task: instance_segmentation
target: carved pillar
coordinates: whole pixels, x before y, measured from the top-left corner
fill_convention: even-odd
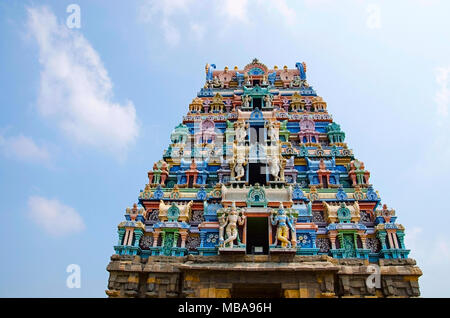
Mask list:
[[[367,239],[367,235],[363,233],[358,233],[362,243],[362,247],[363,249],[367,249],[366,240]]]
[[[387,234],[389,245],[390,248],[393,249],[395,248],[395,245],[392,238],[392,231],[389,231],[388,229]]]
[[[381,243],[382,247],[382,249],[387,249],[386,242],[386,232],[378,232],[377,235]]]
[[[312,248],[317,248],[316,243],[316,235],[317,237],[316,233],[310,233],[311,238],[312,242]]]
[[[397,232],[398,240],[399,238],[400,248],[405,249],[404,238],[405,234],[402,232]]]
[[[174,232],[174,238],[172,247],[177,247],[177,243],[179,234],[178,232]]]
[[[152,184],[153,178],[153,172],[151,171],[148,172],[149,184]]]
[[[164,173],[160,175],[160,184],[163,186],[165,186],[165,182],[167,177],[168,176]]]
[[[200,247],[204,247],[204,242],[206,234],[206,232],[202,231],[200,231]]]
[[[336,249],[336,238],[337,234],[334,232],[330,232],[329,234],[329,238],[331,242],[332,246],[332,249]]]
[[[144,232],[140,229],[136,229],[134,230],[135,240],[134,245],[135,247],[139,247],[140,238],[142,237],[143,233]]]
[[[125,229],[124,228],[120,228],[119,230],[118,228],[118,232],[119,238],[118,245],[124,245],[123,242],[125,231]]]
[[[158,240],[160,232],[160,230],[159,229],[155,229],[153,233],[153,247],[157,247]]]
[[[181,248],[185,248],[185,245],[187,237],[187,231],[180,231],[181,241]]]
[[[396,234],[394,230],[391,230],[389,231],[388,232],[389,237],[391,243],[392,242],[391,248],[395,248],[398,249],[399,247],[399,245],[397,239]]]

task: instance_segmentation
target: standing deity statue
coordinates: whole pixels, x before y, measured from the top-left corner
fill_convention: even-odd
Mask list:
[[[264,74],[262,77],[262,80],[261,85],[264,86],[268,85],[267,78],[268,77]]]
[[[233,157],[230,161],[230,166],[232,170],[232,179],[240,181],[243,176],[244,178],[245,172],[244,166],[248,163],[247,162],[246,157],[248,153],[248,147],[244,145],[239,145],[236,141],[233,145]]]
[[[266,153],[268,166],[269,166],[269,170],[270,174],[274,177],[274,181],[280,181],[284,182],[285,178],[284,174],[284,170],[286,162],[282,155],[282,147],[280,142],[278,145],[271,145],[265,146]]]
[[[244,73],[244,86],[248,86],[251,85],[249,75],[246,73]]]
[[[231,211],[229,212],[225,222],[226,226],[226,234],[227,238],[225,239],[223,243],[223,247],[227,247],[227,243],[229,248],[233,248],[234,244],[234,242],[238,237],[238,225],[244,225],[245,219],[246,217],[238,212],[234,201],[233,201],[231,209]]]
[[[244,178],[245,173],[245,169],[243,167],[242,163],[238,162],[236,165],[235,170],[235,179],[239,181],[240,181],[243,176]]]
[[[272,95],[269,94],[264,97],[265,104],[265,108],[272,108],[272,103],[273,99]]]
[[[245,124],[243,120],[241,120],[236,122],[236,126],[235,131],[236,140],[238,143],[242,143],[244,142],[247,135],[247,131],[248,125]]]
[[[281,241],[281,245],[283,248],[288,247],[293,247],[289,239],[289,231],[296,233],[294,227],[288,215],[287,215],[282,203],[281,202],[277,212],[272,211],[271,220],[272,225],[277,227],[276,237],[277,241]]]
[[[279,130],[276,125],[275,122],[271,121],[267,124],[268,132],[268,136],[272,142],[277,142],[279,139]]]
[[[248,108],[250,107],[251,97],[247,95],[243,96],[242,97],[242,107],[244,108]]]
[[[280,177],[279,174],[281,169],[280,168],[280,162],[277,156],[271,156],[268,163],[269,163],[269,169],[271,174],[274,178],[275,181],[280,181]]]

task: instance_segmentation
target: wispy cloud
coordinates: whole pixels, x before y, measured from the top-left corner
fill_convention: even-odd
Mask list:
[[[228,19],[235,20],[242,22],[246,22],[248,19],[248,14],[247,10],[248,2],[247,0],[225,0],[221,2],[221,5],[220,5],[215,8],[221,13],[227,17]]]
[[[436,69],[436,73],[435,79],[437,84],[439,88],[435,95],[435,101],[437,105],[437,112],[439,116],[447,117],[448,115],[450,103],[450,67],[440,67]]]
[[[63,24],[58,22],[54,14],[46,7],[28,8],[28,32],[37,42],[39,49],[39,61],[42,66],[40,78],[40,89],[37,105],[40,112],[45,117],[55,121],[56,125],[70,138],[80,144],[93,146],[123,155],[127,149],[137,138],[139,129],[136,117],[135,107],[131,101],[120,104],[112,101],[113,93],[113,85],[99,56],[89,42],[80,32],[73,29],[69,29]]]
[[[180,38],[180,33],[178,29],[172,21],[174,15],[180,12],[187,12],[189,6],[192,2],[192,0],[148,0],[139,8],[139,18],[141,22],[154,22],[159,23],[160,27],[163,31],[165,40],[169,45],[174,46],[178,45]]]
[[[270,1],[270,6],[266,6],[269,8],[273,8],[277,13],[281,15],[282,19],[285,23],[289,25],[293,25],[295,23],[296,17],[296,13],[294,9],[290,7],[286,1],[287,0],[278,0],[276,1]]]
[[[371,3],[373,4],[368,4],[366,9],[367,15],[366,26],[370,29],[380,29],[381,27],[381,9],[379,4]]]
[[[236,27],[240,28],[243,26],[247,27],[254,24],[255,21],[261,22],[262,16],[275,13],[277,21],[288,26],[292,26],[296,21],[296,13],[291,3],[286,0],[267,1],[263,0],[234,0],[206,1],[202,2],[189,0],[146,0],[139,9],[138,20],[144,23],[151,23],[158,26],[162,30],[165,41],[169,46],[177,47],[190,32],[190,37],[199,41],[203,40],[206,33],[209,32],[215,36],[222,34]],[[207,29],[204,25],[208,25]]]
[[[190,28],[193,35],[196,40],[200,41],[204,38],[205,32],[205,28],[204,26],[197,23],[191,23]]]
[[[59,237],[66,236],[79,232],[85,229],[85,225],[82,218],[75,209],[62,203],[55,199],[49,199],[39,196],[32,196],[28,198],[29,217],[48,234]]]
[[[6,136],[0,135],[0,149],[3,155],[10,158],[17,160],[35,163],[41,163],[48,164],[51,156],[48,150],[45,146],[41,146],[37,145],[33,139],[29,137],[23,135],[11,136]]]

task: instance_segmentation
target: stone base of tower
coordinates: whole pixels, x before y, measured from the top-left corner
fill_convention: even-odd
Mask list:
[[[377,267],[365,260],[353,259],[335,259],[325,255],[311,256],[285,255],[247,255],[189,256],[182,257],[152,256],[145,259],[139,256],[113,255],[107,269],[110,275],[106,294],[110,297],[166,298],[214,298],[247,297],[297,298],[330,297],[420,297],[418,279],[422,274],[414,259],[380,259]],[[367,284],[367,280],[375,268],[380,270],[381,275],[379,280],[375,279],[371,280],[374,284]]]

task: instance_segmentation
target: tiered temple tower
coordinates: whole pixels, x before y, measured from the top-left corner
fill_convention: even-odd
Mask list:
[[[108,269],[110,275],[107,294],[112,297],[364,297],[419,296],[418,278],[422,273],[413,260],[408,258],[409,251],[405,246],[403,226],[396,221],[395,211],[380,203],[381,198],[370,182],[370,173],[361,161],[355,158],[345,141],[345,134],[328,113],[326,103],[307,82],[305,63],[297,63],[293,69],[275,67],[271,69],[255,59],[243,68],[217,70],[214,64],[206,64],[206,83],[189,105],[188,113],[172,132],[168,148],[148,173],[148,182],[133,207],[126,209],[125,220],[118,225],[118,241]]]

